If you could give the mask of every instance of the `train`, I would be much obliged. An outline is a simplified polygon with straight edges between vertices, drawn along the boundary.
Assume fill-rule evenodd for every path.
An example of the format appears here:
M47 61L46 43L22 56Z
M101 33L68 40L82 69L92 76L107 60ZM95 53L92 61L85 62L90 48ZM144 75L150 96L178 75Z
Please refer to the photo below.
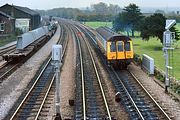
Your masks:
M51 27L47 26L43 26L33 30L25 33L20 36L17 37L17 42L15 51L14 51L10 53L6 53L2 55L2 58L7 61L14 62L19 62L21 59L30 55L33 53L34 53L48 41L54 34L57 28L57 23L55 23L51 25L49 26Z
M126 36L122 34L119 34L115 32L111 29L107 27L100 27L96 29L97 33L96 38L96 43L101 52L105 55L106 60L108 64L108 65L112 65L117 68L124 69L130 64L133 59L134 55L133 47L133 43L130 37Z

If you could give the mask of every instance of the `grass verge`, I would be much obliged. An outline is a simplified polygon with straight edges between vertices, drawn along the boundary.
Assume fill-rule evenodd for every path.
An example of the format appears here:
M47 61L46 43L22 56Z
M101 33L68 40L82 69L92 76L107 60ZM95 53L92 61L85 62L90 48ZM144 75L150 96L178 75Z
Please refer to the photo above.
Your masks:
M158 38L152 38L148 41L144 41L140 39L142 38L133 38L133 42L134 50L135 53L140 55L145 54L146 54L154 59L155 63L156 66L162 70L165 71L165 61L164 54L162 50L162 46L163 47L161 43L159 42L161 41L156 39ZM175 48L173 56L173 63L172 65L174 69L174 73L173 71L175 78L176 76L176 79L180 80L180 66L179 68L180 64L180 41L176 42L174 46Z
M16 36L12 35L9 35L5 38L0 38L0 47L5 45L11 42L16 40Z
M100 27L101 26L106 26L112 28L112 22L85 22L85 26L86 25L95 29L96 28Z

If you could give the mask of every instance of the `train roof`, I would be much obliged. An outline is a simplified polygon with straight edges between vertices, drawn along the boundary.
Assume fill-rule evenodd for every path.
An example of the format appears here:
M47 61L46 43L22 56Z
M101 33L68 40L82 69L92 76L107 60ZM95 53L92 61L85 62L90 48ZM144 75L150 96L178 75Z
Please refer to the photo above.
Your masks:
M95 30L107 41L111 41L118 40L128 41L131 40L129 37L122 34L120 34L116 33L109 28L107 27L100 27Z

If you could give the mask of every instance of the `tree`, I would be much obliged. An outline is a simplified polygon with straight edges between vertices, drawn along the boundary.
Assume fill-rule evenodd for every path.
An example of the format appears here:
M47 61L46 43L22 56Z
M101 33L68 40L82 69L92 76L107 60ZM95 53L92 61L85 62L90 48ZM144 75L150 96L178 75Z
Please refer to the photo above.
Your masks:
M93 4L92 7L94 9L95 13L103 15L106 15L108 12L108 5L105 3L101 2L97 4Z
M108 10L109 14L113 15L117 15L121 10L121 8L117 5L110 4L108 8Z
M130 27L127 23L126 25L126 21L123 19L125 18L124 15L126 14L120 13L119 13L118 17L117 15L114 21L113 22L113 29L118 32L119 31L126 31L128 36L129 36Z
M163 42L163 32L165 31L165 27L166 19L164 15L163 17L163 15L159 13L155 13L155 14L148 17L144 19L144 23L143 21L140 28L141 30L140 29L141 33L141 37L146 40L149 40L150 37L158 37L160 40L162 44ZM175 32L175 39L178 40L180 39L179 33L177 29L174 27L173 26L170 30L171 32Z
M124 10L124 11L118 15L120 16L115 18L118 19L120 19L119 21L121 22L119 23L115 22L119 20L115 20L114 23L115 25L112 26L118 26L118 24L122 24L119 26L124 28L120 28L127 31L127 33L130 29L132 33L132 37L134 37L134 32L135 30L139 30L139 26L138 28L140 22L143 17L138 6L135 5L137 4L130 4L122 10Z

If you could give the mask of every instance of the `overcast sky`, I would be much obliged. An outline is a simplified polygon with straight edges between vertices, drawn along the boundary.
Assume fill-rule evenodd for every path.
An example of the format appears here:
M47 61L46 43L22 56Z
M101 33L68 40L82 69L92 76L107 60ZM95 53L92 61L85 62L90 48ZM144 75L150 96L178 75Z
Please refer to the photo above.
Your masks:
M140 7L163 7L167 8L174 7L180 7L180 0L0 0L0 6L1 6L7 3L12 4L19 6L30 7L28 8L35 9L46 9L44 10L55 8L62 7L81 8L90 7L90 5L95 4L101 2L103 2L109 4L117 4L121 7L127 6L130 3L134 3L138 5Z

